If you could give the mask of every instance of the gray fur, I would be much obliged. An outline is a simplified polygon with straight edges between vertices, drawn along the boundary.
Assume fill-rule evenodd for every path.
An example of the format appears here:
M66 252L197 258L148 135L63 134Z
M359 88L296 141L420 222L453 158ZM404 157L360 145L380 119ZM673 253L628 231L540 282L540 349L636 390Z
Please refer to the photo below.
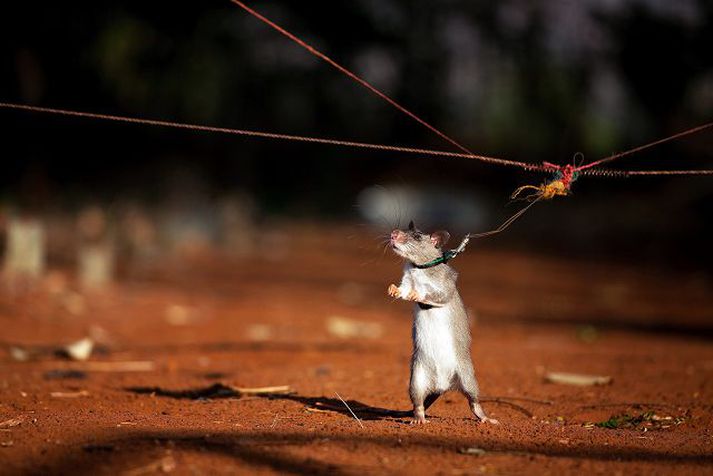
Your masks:
M479 390L470 354L471 337L467 313L456 286L457 272L447 264L421 269L414 267L440 257L448 236L447 232L438 232L430 235L422 233L414 228L407 230L393 230L391 242L394 252L405 259L404 272L400 286L389 286L389 295L414 302L414 318L412 331L413 351L411 362L410 395L414 408L414 423L426 423L425 411L443 392L453 389L465 394L476 420L494 423L498 422L487 417L478 401Z

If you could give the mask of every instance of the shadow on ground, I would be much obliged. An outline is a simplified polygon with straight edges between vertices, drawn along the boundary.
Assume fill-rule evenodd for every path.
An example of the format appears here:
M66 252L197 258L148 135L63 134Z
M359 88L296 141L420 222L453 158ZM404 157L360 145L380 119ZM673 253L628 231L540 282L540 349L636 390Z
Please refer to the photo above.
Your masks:
M256 396L267 399L292 401L304 405L309 411L338 413L351 418L357 417L362 420L373 420L410 418L413 414L412 410L396 410L373 406L356 400L343 400L339 398L302 396L295 393L265 393ZM177 390L154 386L141 386L125 388L129 392L176 399L197 400L206 400L224 398L240 398L247 396L239 389L220 383L215 383L211 386ZM515 410L529 418L533 418L533 413L524 407L512 401L519 398L505 397L491 397L481 396L480 401L505 406ZM530 400L531 403L542 404L549 404L553 402Z
M31 467L27 474L95 474L99 472L123 470L155 460L169 452L176 457L178 466L187 454L211 453L229 458L229 465L236 465L241 468L268 469L287 474L313 474L320 475L361 473L380 469L378 463L342 466L329 461L329 452L314 453L324 457L327 461L311 456L294 455L293 448L315 445L330 445L367 455L370 448L377 447L432 452L452 451L454 455L461 449L476 444L485 451L486 456L514 456L531 457L537 455L587 460L656 462L673 466L678 463L708 465L713 463L713 455L614 447L602 445L591 445L580 448L551 444L497 441L493 436L483 435L478 441L471 438L447 438L422 434L418 430L397 440L393 437L364 434L337 434L333 432L285 433L279 431L250 433L240 432L207 435L203 432L179 429L150 432L138 431L121 438L94 439L53 459ZM87 448L99 448L100 451L91 451Z
M393 410L369 405L356 400L349 400L343 401L338 398L322 397L307 397L292 393L268 394L257 395L261 398L276 400L286 400L299 403L314 411L325 411L339 413L354 419L353 413L362 420L379 420L387 418L406 418L412 415L411 410ZM237 389L220 383L216 383L211 386L179 390L166 389L161 387L127 387L127 391L138 394L145 394L176 399L199 400L206 400L220 398L241 398L246 395Z

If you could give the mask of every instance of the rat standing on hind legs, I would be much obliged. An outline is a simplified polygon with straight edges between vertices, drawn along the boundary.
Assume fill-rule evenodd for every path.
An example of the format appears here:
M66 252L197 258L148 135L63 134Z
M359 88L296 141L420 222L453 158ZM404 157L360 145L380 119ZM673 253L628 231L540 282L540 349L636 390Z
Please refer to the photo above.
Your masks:
M471 339L467 314L456 286L457 272L445 263L450 258L441 250L450 237L448 232L442 231L426 234L416 229L412 221L407 231L393 230L390 243L395 253L406 260L403 277L400 286L391 284L388 289L389 296L414 302L413 343L413 353L411 362L410 395L414 408L414 424L427 423L425 412L441 394L449 390L458 390L466 396L474 416L481 422L499 423L486 415L478 400L479 391L470 354Z

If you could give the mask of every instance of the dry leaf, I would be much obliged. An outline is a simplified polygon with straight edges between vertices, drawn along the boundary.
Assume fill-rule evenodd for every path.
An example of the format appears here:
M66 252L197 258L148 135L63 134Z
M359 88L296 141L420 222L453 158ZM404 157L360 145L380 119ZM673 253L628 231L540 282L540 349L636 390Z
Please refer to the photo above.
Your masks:
M94 341L90 338L87 337L80 340L70 344L64 347L63 349L70 358L74 360L80 361L84 361L88 359L92 352L94 345Z
M0 428L10 428L15 427L20 425L24 419L23 415L18 417L14 418L1 422L0 423Z
M49 395L54 398L77 398L82 397L89 396L89 392L86 390L79 390L81 391L71 392L53 392Z
M580 374L556 372L550 372L545 375L545 381L552 383L580 386L585 386L606 385L612 382L612 378L609 376L599 376Z
M333 335L340 338L362 338L375 339L381 337L383 330L381 324L372 322L357 321L339 316L330 316L327 321L327 330Z

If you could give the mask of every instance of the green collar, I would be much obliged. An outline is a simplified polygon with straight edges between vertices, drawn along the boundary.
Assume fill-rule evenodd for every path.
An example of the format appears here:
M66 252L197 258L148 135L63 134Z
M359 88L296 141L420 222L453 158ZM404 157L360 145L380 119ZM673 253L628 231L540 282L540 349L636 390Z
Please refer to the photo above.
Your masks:
M434 267L441 264L446 264L448 261L457 256L457 253L453 250L444 252L442 256L426 263L422 264L413 264L414 267L420 269L425 269L429 268Z
M418 269L425 269L429 268L434 267L441 264L445 264L452 259L465 250L465 248L470 238L470 234L467 234L462 241L459 246L455 249L443 252L442 256L423 264L413 264L414 267Z

